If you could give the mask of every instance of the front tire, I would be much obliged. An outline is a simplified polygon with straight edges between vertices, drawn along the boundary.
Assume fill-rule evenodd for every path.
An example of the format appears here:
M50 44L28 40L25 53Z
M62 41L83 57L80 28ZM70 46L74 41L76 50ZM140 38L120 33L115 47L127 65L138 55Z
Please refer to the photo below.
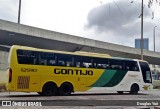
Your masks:
M133 84L131 87L130 93L133 94L138 94L139 88L140 87L136 84Z
M42 89L42 93L40 93L44 96L55 96L57 93L57 88L56 84L52 82L47 82L49 83L45 83Z

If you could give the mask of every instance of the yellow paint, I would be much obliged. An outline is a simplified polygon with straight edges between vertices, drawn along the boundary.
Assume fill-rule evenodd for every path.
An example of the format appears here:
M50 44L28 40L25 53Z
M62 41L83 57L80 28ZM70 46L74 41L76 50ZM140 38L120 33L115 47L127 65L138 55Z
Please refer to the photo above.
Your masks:
M103 69L84 68L70 67L51 66L37 65L32 65L18 64L17 60L17 56L16 51L19 47L20 46L14 46L16 47L12 47L12 54L10 54L10 67L12 70L12 80L8 85L8 90L12 91L16 91L33 92L41 92L42 90L43 85L47 82L52 81L56 83L58 87L64 82L69 82L73 84L74 90L75 91L85 91L90 89L92 87L87 87L93 84L101 75L104 71ZM54 73L54 69L66 69L66 70L70 69L74 70L74 73L72 74L56 74ZM76 74L75 70L82 70L83 73L87 72L85 71L87 70L91 70L93 71L93 75L84 75ZM36 50L33 48L28 48L30 47L24 48L26 47L20 47L21 49L34 50ZM25 83L25 85L21 85L21 83ZM28 85L27 85L28 83L26 82L29 82L29 88ZM37 49L35 49L39 51L41 50ZM22 77L24 79L21 79ZM28 69L30 70L25 70ZM28 78L29 76L29 80ZM20 79L18 79L19 77Z
M145 90L149 90L150 85L144 85L143 88Z

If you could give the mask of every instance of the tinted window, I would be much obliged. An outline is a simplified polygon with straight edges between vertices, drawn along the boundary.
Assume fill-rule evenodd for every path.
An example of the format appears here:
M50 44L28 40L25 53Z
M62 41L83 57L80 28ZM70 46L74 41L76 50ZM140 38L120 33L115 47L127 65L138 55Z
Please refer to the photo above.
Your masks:
M139 67L138 66L137 61L124 61L125 63L125 70L134 71L139 71Z
M26 64L41 65L55 65L56 63L56 59L54 53L39 52L37 51L21 50L17 50L17 56L19 65L20 64Z
M93 68L93 59L89 57L81 56L74 56L75 64L76 67L91 68Z
M119 70L123 70L124 68L124 62L121 60L110 59L109 61L109 65L111 69Z
M56 63L56 59L54 54L52 53L39 52L39 54L37 60L37 62L38 60L37 65L55 65ZM38 52L37 51L37 53L38 53Z
M115 59L97 58L95 57L79 56L67 54L52 53L44 52L35 51L23 50L17 50L17 56L19 65L20 64L25 64L42 65L59 66L79 67L86 68L90 68L105 69L122 70L139 71L139 69L136 61L132 61L122 60Z
M20 64L26 64L41 65L62 66L74 66L74 61L72 60L74 60L72 55L69 55L65 54L67 55L57 53L53 53L43 52L35 51L21 50L17 50L17 56L19 65Z
M73 60L73 56L69 55L59 54L55 54L57 58L57 65L62 66L71 66L69 67L73 66L74 62Z
M32 52L33 51L21 50L17 50L17 56L19 65L20 64L35 64L36 62L36 57L37 59L36 55L37 57L36 53Z
M100 58L94 58L93 60L94 64L94 67L97 68L104 69L109 68L109 64L108 59Z
M152 83L152 81L150 69L148 63L144 62L139 62L140 64L141 69L143 77L144 82L147 83Z

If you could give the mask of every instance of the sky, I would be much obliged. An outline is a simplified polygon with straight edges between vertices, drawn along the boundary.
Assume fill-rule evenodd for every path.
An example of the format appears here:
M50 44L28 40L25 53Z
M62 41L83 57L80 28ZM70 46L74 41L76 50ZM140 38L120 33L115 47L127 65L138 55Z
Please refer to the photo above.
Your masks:
M73 35L92 39L112 43L126 46L135 47L134 43L135 38L141 38L141 21L140 17L141 13L141 0L22 0L21 13L21 24L32 26L45 29L59 32ZM159 5L160 0L153 0L154 2L150 8L148 8L148 0L144 0L144 27L143 38L149 38L149 49L153 52L153 31L155 26L158 26L155 28L156 44L156 51L160 53L160 13L159 15L160 9L160 3ZM18 4L19 0L0 0L0 19L6 20L14 22L17 22L18 16Z

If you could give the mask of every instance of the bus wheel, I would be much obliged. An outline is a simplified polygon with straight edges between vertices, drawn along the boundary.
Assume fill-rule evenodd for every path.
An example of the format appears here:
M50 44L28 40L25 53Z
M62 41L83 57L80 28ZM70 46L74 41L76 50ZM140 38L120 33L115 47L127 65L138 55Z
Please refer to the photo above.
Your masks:
M71 83L66 82L62 84L61 85L59 89L59 94L65 96L71 95L71 92L73 92L73 87Z
M123 91L117 91L118 94L123 94Z
M42 89L42 95L47 96L52 96L56 95L57 91L57 87L55 83L51 82L47 82L49 83L45 83Z
M139 88L140 87L136 84L133 84L131 87L130 93L133 94L138 94Z

